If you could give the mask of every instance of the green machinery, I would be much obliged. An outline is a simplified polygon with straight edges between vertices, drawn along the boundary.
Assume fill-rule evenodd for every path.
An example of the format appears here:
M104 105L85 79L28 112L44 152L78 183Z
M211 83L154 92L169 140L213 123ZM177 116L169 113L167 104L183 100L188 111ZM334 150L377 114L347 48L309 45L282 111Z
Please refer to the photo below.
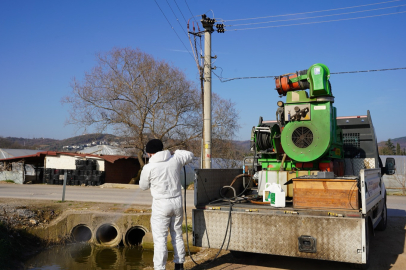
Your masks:
M329 80L330 74L328 67L322 64L314 64L309 69L282 75L275 78L276 89L281 97L286 95L286 102L278 101L278 108L276 112L276 121L263 121L261 116L258 126L253 128L251 138L251 149L255 152L262 171L270 171L313 170L334 172L338 176L343 176L343 156L342 131L337 126L336 119L337 113L336 108L332 105L334 101Z

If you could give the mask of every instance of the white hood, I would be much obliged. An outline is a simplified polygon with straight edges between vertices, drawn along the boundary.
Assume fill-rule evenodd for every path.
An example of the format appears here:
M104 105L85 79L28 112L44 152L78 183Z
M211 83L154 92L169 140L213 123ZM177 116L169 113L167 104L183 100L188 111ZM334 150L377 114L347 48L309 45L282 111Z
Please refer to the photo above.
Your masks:
M193 153L185 150L176 150L173 157L168 150L155 153L149 160L149 163L144 166L141 175L139 185L142 190L151 189L151 193L154 199L163 199L181 196L181 191L180 174L183 166L184 166L193 160Z
M171 157L172 156L169 150L163 150L165 151L160 151L156 153L149 159L149 163L154 163L163 162L169 160Z

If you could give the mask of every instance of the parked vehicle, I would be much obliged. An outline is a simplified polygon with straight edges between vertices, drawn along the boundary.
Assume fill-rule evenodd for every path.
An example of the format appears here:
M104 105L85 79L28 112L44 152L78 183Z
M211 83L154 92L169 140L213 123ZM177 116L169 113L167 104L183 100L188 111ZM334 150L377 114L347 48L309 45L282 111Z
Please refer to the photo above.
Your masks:
M235 253L248 252L327 260L351 263L367 268L369 261L369 251L370 239L374 230L385 230L387 223L386 192L382 176L395 174L395 162L393 158L388 158L384 167L379 156L376 137L370 113L358 116L338 117L331 89L329 68L322 64L316 64L305 70L280 76L275 79L276 89L281 96L286 96L286 102L278 101L275 121L264 121L261 116L257 126L253 127L251 138L252 156L244 159L243 169L196 169L195 190L195 208L193 212L193 239L195 247L226 248Z

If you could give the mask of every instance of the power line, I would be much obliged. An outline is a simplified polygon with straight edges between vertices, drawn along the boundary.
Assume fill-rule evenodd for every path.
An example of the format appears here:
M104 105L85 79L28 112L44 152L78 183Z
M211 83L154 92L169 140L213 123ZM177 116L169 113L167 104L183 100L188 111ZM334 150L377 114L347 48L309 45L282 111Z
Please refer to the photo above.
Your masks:
M341 74L356 73L373 72L387 71L400 70L406 69L406 67L401 67L403 68L397 68L381 69L370 70L356 71L351 71L337 72L329 73L332 74Z
M183 14L176 1L177 0L174 0L175 3L183 18L186 24L187 24L187 20L186 20L184 15Z
M187 48L182 40L179 36L175 29L174 28L171 24L163 11L160 7L156 0L154 0L156 4L157 5L161 12L164 16L166 20L170 26L177 36L179 40L180 40L184 47L191 56L193 59L194 57Z
M343 74L358 73L375 72L388 71L401 70L405 70L406 68L406 67L402 67L400 68L396 68L380 69L366 70L356 71L352 71L334 72L329 73L331 74L338 75ZM273 78L279 77L279 75L277 76L270 75L264 76L243 77L229 78L224 78L220 76L219 76L213 72L219 79L222 83L234 80L246 79Z
M185 31L180 23L178 18L177 17L177 16L170 5L168 1L166 0L167 3L169 7L176 19L176 20L185 34L187 37L187 35L186 31Z
M402 4L404 5L393 6L380 8L367 10L356 11L343 13L335 14L324 15L311 17L300 18L296 18L283 20L279 20L262 22L251 23L241 24L230 25L226 25L227 27L231 27L247 25L254 25L266 23L282 22L286 21L301 20L318 18L335 16L352 14L357 13L359 13L373 11L386 9L399 7L404 6L406 6L406 4Z
M247 18L243 19L225 20L222 21L235 21L248 20L261 19L275 17L290 16L297 15L301 15L306 14L323 12L339 10L355 8L368 6L375 5L383 4L388 3L402 1L400 0L393 0L391 1L390 1L375 3L363 5L354 6L350 7L339 8L333 9L324 10L316 11L305 12L299 13L290 14L278 15L267 16L261 17Z
M259 29L270 28L285 27L292 26L305 25L322 23L333 22L350 20L361 19L376 17L391 15L399 14L401 13L405 13L406 11L402 11L400 12L390 13L375 15L359 17L342 19L330 20L324 21L312 22L293 24L284 25L268 26L259 27L247 28L238 29L224 30L227 31L235 31L250 30Z
M196 19L194 18L197 16L193 15L193 14L187 2L187 0L185 0L186 5L188 9L192 16L192 17L196 22L197 23L198 23Z

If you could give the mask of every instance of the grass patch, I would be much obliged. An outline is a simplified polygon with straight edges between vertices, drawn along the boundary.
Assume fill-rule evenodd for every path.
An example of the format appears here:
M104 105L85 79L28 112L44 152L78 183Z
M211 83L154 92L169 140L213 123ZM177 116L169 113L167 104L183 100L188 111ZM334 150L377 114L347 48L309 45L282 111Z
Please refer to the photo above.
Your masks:
M187 190L194 190L194 182L190 183L187 187Z
M15 181L13 180L4 180L4 182L9 183L15 183Z
M182 226L182 232L185 233L187 232L185 231L190 232L192 232L193 231L192 226L188 224L187 229L185 224L184 223Z

